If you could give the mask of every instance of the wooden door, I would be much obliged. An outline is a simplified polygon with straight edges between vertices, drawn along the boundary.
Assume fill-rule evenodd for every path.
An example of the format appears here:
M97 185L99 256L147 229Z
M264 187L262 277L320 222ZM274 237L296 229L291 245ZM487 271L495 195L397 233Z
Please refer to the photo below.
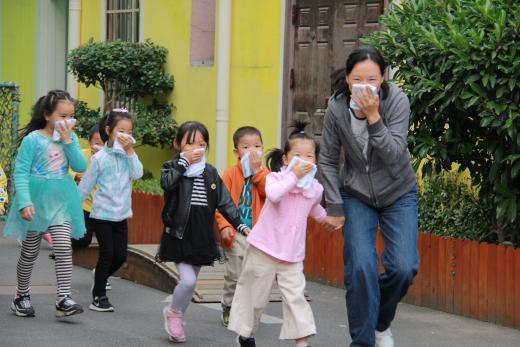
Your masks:
M379 29L378 20L384 9L384 0L362 0L356 1L350 0L295 0L293 5L291 22L293 27L289 32L292 38L289 66L289 103L284 118L284 139L289 130L287 127L293 119L302 119L311 123L307 131L314 133L318 139L321 135L325 110L327 106L327 101L331 94L331 75L336 69L344 68L346 58L359 44L359 38Z

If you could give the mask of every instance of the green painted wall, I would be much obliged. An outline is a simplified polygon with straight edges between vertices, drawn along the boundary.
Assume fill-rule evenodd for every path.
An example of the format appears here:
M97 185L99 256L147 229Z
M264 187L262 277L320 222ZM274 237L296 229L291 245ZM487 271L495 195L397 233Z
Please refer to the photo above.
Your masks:
M1 79L5 81L12 81L16 83L20 86L21 99L20 108L20 125L23 126L27 123L30 117L30 109L36 98L35 91L36 76L35 63L37 58L36 49L37 5L37 0L19 0L15 1L0 1L2 19L0 24L1 40L1 50L2 57L0 62Z

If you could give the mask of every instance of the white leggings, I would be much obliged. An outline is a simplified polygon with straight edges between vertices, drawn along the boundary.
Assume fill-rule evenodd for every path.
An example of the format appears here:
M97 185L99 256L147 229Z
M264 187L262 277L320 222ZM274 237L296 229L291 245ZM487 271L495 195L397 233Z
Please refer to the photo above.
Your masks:
M200 270L200 266L193 265L184 263L175 263L180 276L179 282L174 289L173 294L171 306L175 311L184 313L186 310L191 300L196 287L197 278Z

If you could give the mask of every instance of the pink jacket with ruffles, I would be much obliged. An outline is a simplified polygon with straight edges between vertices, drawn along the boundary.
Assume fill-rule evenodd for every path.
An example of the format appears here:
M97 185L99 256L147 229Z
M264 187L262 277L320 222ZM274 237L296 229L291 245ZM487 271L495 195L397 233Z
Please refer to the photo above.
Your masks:
M296 187L298 179L292 172L285 173L281 172L271 172L266 179L266 200L257 222L247 239L250 244L273 257L286 262L300 262L304 260L306 239L307 219L310 216L320 223L326 216L326 211L320 204L323 192L323 187L318 181L314 179L311 187L304 191Z

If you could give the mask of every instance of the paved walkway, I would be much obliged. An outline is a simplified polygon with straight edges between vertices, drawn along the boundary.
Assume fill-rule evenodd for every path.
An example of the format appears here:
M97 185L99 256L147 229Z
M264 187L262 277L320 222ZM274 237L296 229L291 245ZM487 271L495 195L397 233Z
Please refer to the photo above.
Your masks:
M164 331L161 310L169 298L168 294L121 279L111 279L114 289L108 294L117 311L113 313L98 313L87 310L84 314L59 320L54 317L55 278L52 261L48 259L49 248L44 245L35 268L32 284L32 297L36 312L36 318L20 318L11 314L9 308L16 282L15 273L19 247L15 241L0 238L0 347L19 346L60 347L67 346L171 346ZM398 317L393 326L397 347L449 347L520 346L520 331L409 305L401 304L399 310ZM318 335L310 341L313 347L338 347L347 345L347 332L345 320L344 290L309 282L307 288L312 300L311 304L316 318ZM234 334L220 325L218 304L191 304L188 311L186 329L188 340L184 347L233 347ZM264 347L293 346L292 342L278 341L281 321L281 303L270 303L266 310L257 339L258 346ZM73 274L73 297L87 308L90 302L89 290L92 283L90 270L75 267Z

